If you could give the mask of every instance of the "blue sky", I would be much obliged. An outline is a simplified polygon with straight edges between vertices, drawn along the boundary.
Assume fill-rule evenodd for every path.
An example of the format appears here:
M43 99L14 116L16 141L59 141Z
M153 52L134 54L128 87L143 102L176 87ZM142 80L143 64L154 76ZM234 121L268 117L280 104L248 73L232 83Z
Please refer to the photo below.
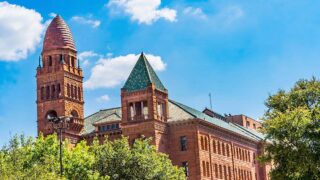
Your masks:
M35 71L41 51L43 32L55 13L60 14L68 24L72 32L81 61L87 85L85 89L85 116L89 115L99 110L120 105L120 90L137 54L143 51L148 54L160 78L169 91L169 98L176 100L200 110L209 105L208 93L212 93L213 109L219 113L244 114L254 118L260 118L265 111L264 102L269 95L280 89L289 89L297 80L314 76L319 77L320 55L320 1L276 0L239 0L235 1L221 0L207 0L189 1L185 0L165 1L155 0L145 1L133 0L91 1L87 0L71 1L46 1L41 3L35 0L19 0L0 3L0 62L0 146L8 141L9 137L17 133L36 136L36 90Z

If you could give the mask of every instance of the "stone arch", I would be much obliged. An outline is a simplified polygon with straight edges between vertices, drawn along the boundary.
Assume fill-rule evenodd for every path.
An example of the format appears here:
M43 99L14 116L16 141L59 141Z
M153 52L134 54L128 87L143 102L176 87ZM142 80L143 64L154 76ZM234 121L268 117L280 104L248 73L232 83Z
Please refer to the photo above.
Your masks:
M57 117L58 117L57 112L54 110L49 110L46 114L45 119L48 120L53 119Z

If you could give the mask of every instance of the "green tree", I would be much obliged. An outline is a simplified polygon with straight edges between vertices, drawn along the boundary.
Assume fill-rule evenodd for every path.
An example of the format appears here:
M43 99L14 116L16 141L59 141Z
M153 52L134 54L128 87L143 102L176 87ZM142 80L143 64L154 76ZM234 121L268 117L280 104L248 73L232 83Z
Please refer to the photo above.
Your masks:
M129 146L127 138L121 138L113 142L107 141L101 145L96 141L89 147L84 140L76 145L72 149L68 141L64 142L63 153L64 176L60 179L81 180L95 180L126 179L186 179L182 169L172 165L167 155L157 152L154 146L150 145L150 139L138 139L132 147ZM56 135L50 135L45 138L41 136L37 139L14 136L10 141L8 145L3 147L0 151L0 180L15 179L28 179L32 180L41 179L59 179L59 143Z
M315 77L310 80L299 80L289 92L281 90L268 98L266 102L267 110L264 116L263 132L267 135L266 139L268 142L266 148L266 153L261 158L261 162L272 162L273 166L273 170L271 172L271 178L274 179L320 179L320 83Z

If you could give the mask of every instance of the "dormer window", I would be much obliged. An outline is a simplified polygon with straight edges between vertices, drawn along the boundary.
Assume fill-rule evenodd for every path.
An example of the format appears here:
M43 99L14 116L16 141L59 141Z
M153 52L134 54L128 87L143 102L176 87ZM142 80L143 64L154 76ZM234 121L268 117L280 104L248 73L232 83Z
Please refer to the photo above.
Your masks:
M113 124L103 125L98 127L98 131L101 132L105 132L114 130L118 130L120 128L119 123L115 123Z

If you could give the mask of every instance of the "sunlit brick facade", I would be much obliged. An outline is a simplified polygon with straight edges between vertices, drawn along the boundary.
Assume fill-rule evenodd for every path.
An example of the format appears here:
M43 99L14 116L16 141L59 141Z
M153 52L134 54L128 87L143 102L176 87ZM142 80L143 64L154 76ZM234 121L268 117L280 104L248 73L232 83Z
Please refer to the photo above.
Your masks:
M82 70L77 65L77 54L70 30L61 17L57 15L49 26L45 36L41 60L37 69L37 99L38 121L38 133L50 134L54 131L46 119L47 115L74 117L68 129L63 134L64 138L69 138L74 144L83 139L91 143L96 136L102 144L106 137L112 140L124 136L128 137L131 144L139 137L152 137L152 142L160 152L166 153L175 165L183 167L189 180L206 179L230 179L249 180L253 179L266 180L270 165L261 165L256 161L257 156L263 152L263 136L252 127L247 127L235 120L239 117L223 116L208 109L201 112L175 101L169 99L169 92L162 83L152 68L147 59L142 53L121 91L121 107L101 110L85 118L83 111L83 101ZM257 121L250 119L251 124Z

